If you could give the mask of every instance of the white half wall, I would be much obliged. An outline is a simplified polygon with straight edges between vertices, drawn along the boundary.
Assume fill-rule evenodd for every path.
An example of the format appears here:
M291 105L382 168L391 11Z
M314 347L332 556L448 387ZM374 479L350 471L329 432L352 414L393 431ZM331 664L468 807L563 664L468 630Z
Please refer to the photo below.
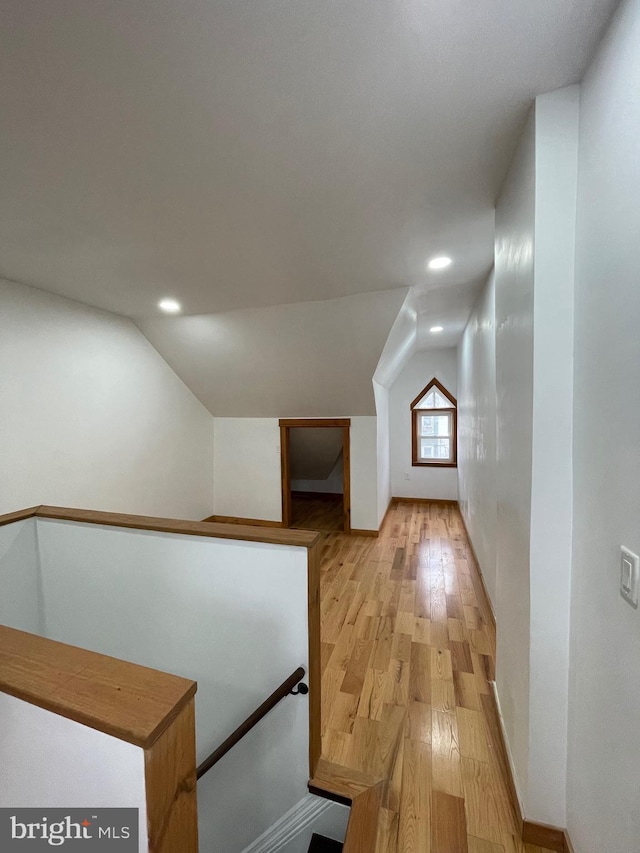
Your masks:
M411 356L391 387L389 395L389 427L391 492L394 497L421 498L433 498L457 501L458 493L456 468L412 467L411 403L434 376L442 383L453 396L457 398L457 353L455 348L444 348L418 351Z
M210 515L213 501L213 418L134 325L133 321L37 290L0 279L0 367L2 399L0 409L0 514L40 503L112 511L196 519Z
M48 637L197 681L196 708L196 740L198 761L202 761L300 665L308 670L307 585L307 548L132 530L96 525L37 519ZM202 850L238 853L304 796L308 775L308 701L306 696L292 696L280 703L258 727L245 748L232 751L207 777L198 790Z
M640 826L638 799L640 756L640 612L627 605L619 594L621 544L640 554L640 287L640 158L637 151L640 134L640 1L626 0L620 7L581 87L575 301L574 506L568 778L568 827L575 849L581 853L627 853L638 849Z
M496 579L497 547L496 428L495 279L492 273L470 317L458 350L459 373L458 386L458 470L460 507L495 611L497 599Z
M0 692L0 764L3 780L10 780L11 784L0 786L0 808L107 808L111 807L134 808L139 809L139 853L148 852L144 751L138 747L6 694Z
M35 518L32 518L0 526L0 624L32 633L42 633L45 627L36 526Z

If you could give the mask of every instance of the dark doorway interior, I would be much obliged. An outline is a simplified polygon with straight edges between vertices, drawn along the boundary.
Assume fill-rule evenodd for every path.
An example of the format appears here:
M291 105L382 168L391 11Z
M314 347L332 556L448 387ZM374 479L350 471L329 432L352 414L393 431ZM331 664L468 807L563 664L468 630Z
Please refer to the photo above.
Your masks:
M281 421L281 444L283 460L283 520L286 526L302 529L350 532L349 470L349 422L341 420L299 420L295 421Z
M289 440L291 507L291 526L297 528L336 531L343 531L344 505L343 451L343 430L339 428L305 428L291 428Z
M315 496L303 493L292 492L291 498L292 518L291 527L295 528L342 532L344 525L343 495L327 495Z

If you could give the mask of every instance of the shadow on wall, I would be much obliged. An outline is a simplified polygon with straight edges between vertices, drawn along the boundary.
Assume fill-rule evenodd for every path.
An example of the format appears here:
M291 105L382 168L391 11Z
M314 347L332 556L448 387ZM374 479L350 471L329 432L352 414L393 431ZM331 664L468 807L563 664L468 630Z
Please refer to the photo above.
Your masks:
M45 636L46 625L43 601L43 587L37 543L37 531L35 519L30 519L0 527L0 587L2 591L0 598L0 623L9 627Z
M344 490L343 473L343 428L320 428L306 427L290 429L289 455L291 475L291 487L293 491L304 492L326 492L342 494Z

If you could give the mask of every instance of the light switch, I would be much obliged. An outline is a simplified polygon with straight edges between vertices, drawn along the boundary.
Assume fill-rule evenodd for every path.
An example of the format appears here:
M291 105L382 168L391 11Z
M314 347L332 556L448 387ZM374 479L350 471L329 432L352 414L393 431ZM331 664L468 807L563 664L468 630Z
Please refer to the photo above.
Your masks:
M628 549L623 546L621 550L620 575L620 593L625 600L634 607L637 608L638 604L638 582L640 563L640 558Z

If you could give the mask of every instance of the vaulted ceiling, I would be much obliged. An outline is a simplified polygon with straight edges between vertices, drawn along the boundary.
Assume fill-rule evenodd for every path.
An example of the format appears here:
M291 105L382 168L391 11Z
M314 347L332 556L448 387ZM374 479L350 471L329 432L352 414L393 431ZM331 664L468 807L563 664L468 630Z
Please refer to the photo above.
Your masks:
M151 322L161 297L177 297L187 315L202 315L389 291L418 287L417 308L428 323L437 313L451 323L448 343L457 340L478 288L490 269L493 255L493 206L533 96L578 81L616 0L200 0L3 0L0 34L0 275L130 316L143 323ZM450 268L438 274L425 271L427 258L442 251L454 258ZM364 307L358 334L370 334ZM164 349L172 347L168 325Z

